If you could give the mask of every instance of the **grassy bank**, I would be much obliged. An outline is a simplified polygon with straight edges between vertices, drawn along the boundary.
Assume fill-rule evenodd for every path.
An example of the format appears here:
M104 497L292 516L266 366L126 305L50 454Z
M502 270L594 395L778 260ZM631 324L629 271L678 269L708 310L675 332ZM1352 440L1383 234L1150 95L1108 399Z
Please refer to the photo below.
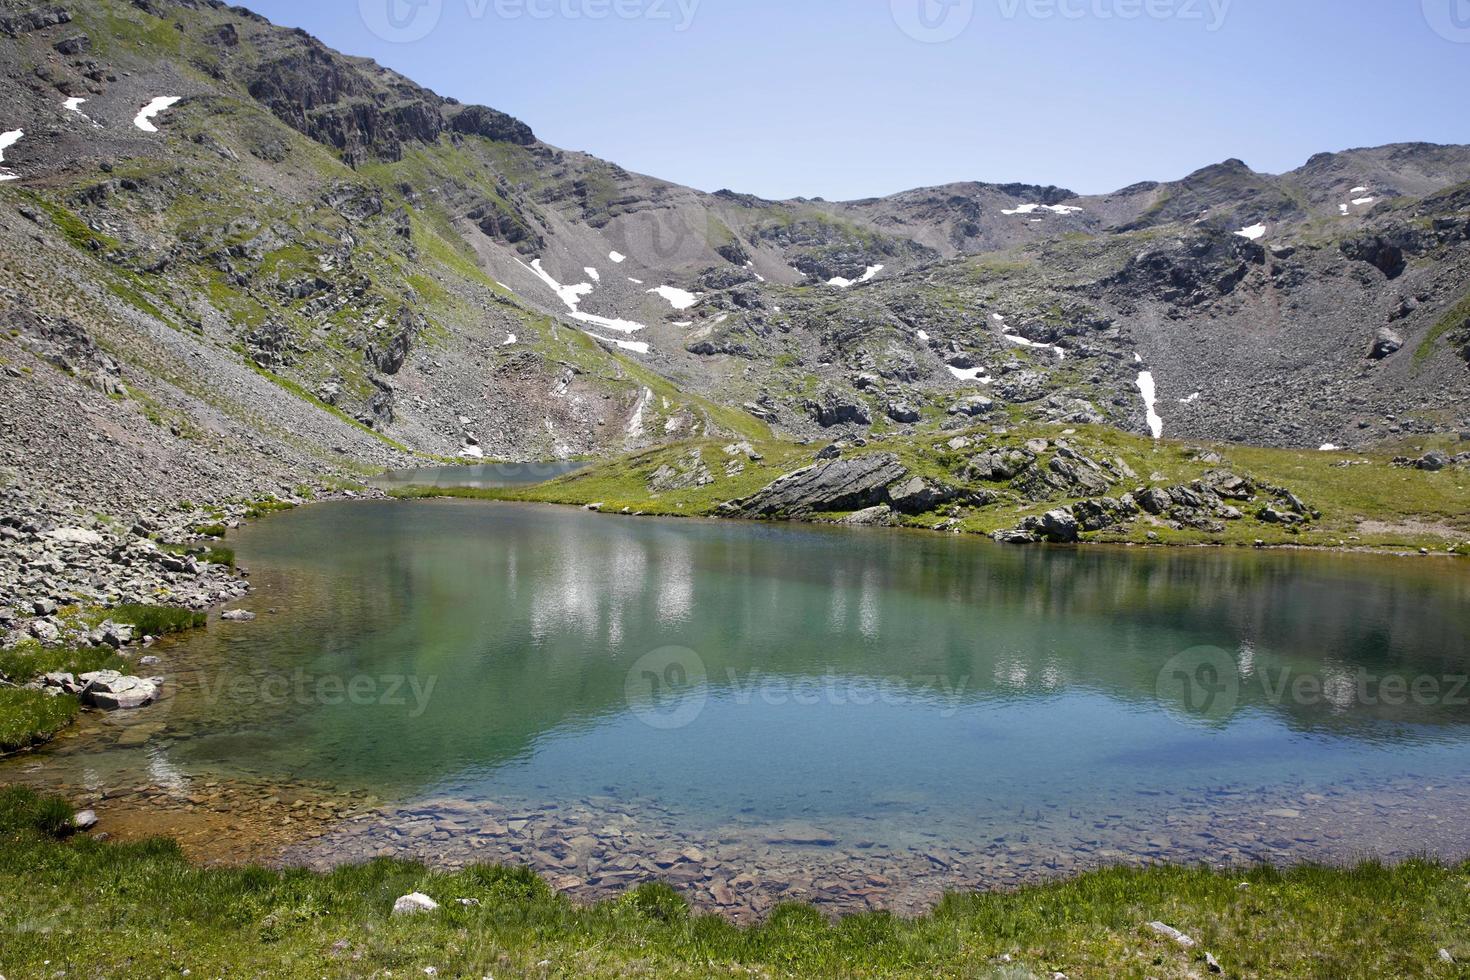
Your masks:
M967 431L875 439L845 455L887 451L896 454L911 473L964 490L997 492L997 501L987 506L946 505L928 513L901 517L900 524L920 528L945 527L981 535L1017 526L1024 519L1080 500L1059 493L1047 500L1026 499L1003 484L969 481L964 475L967 460L985 450L1019 448L1038 438L1049 444L1037 463L1048 463L1059 440L1095 460L1120 460L1138 475L1115 484L1111 496L1140 487L1186 485L1213 470L1227 469L1261 484L1289 488L1321 515L1298 527L1255 520L1257 504L1243 505L1244 519L1226 522L1219 532L1173 526L1144 514L1130 523L1085 535L1084 541L1130 543L1298 546L1470 553L1470 475L1456 468L1434 473L1391 465L1394 457L1412 451L1406 446L1374 452L1320 452L1227 445L1205 445L1153 440L1102 426L1063 427L1015 424L1001 437L983 425ZM669 445L609 460L538 486L497 489L414 488L395 492L396 497L448 496L602 506L603 511L673 516L711 516L726 501L750 495L783 474L812 462L819 447L772 440L752 444L759 459L751 459L720 441L700 440ZM657 490L659 473L688 474L702 464L708 481L678 489ZM973 444L956 450L950 442L967 436Z
M136 672L135 665L110 647L45 647L33 640L28 640L0 653L0 742L0 755L26 749L49 741L74 722L82 706L76 697L25 689L20 686L50 672L79 674L112 668L126 674ZM176 607L144 605L126 605L106 609L73 607L59 611L58 617L69 629L90 630L107 621L133 627L136 636L163 636L203 627L208 620L205 614Z
M232 975L351 976L512 976L840 976L1171 977L1207 974L1206 951L1232 976L1362 977L1468 975L1439 954L1470 959L1463 925L1470 917L1470 868L1415 862L1401 866L1218 873L1197 869L1107 870L1014 893L950 897L926 918L908 921L874 913L832 922L808 907L781 907L761 927L740 928L714 917L695 916L667 886L649 885L592 908L575 907L527 871L479 867L452 874L435 874L416 865L383 860L326 873L191 867L170 841L120 845L55 835L66 824L64 805L15 789L0 791L0 971L10 977L50 975L214 976ZM392 917L394 899L417 890L441 902L438 912ZM1188 950L1148 929L1156 919L1182 930L1199 942Z

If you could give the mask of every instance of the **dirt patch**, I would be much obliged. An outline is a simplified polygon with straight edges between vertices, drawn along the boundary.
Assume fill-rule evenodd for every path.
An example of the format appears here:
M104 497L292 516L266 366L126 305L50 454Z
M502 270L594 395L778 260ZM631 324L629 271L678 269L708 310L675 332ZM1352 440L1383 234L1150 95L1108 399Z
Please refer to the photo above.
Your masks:
M1357 529L1360 534L1368 535L1421 537L1426 536L1438 537L1448 540L1463 540L1470 536L1470 531L1440 522L1433 522L1407 519L1402 521L1390 522L1371 520L1362 520L1358 522Z

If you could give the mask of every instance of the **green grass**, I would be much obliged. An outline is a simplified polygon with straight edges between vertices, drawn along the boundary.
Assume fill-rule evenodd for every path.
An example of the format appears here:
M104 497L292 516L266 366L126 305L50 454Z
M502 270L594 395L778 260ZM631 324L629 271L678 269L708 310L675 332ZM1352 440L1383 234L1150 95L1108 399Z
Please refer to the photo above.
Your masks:
M45 648L34 641L26 641L10 649L0 650L0 673L14 682L26 682L43 674L53 672L67 672L75 674L107 669L120 669L126 665L126 661L109 648L82 649L64 648Z
M1139 476L1114 486L1112 496L1155 482L1167 486L1191 483L1209 469L1227 469L1265 484L1289 488L1323 515L1303 528L1291 528L1248 519L1226 522L1223 532L1171 528L1145 520L1087 536L1092 540L1114 543L1253 546L1258 540L1270 546L1359 547L1395 550L1467 551L1470 532L1466 473L1454 470L1433 473L1390 466L1392 453L1328 453L1222 445L1212 446L1153 440L1104 426L1053 426L1011 422L1009 434L998 438L984 425L969 432L977 447L956 452L946 444L959 433L928 432L905 438L874 438L862 452L894 452L910 473L957 486L966 486L960 475L969 456L984 448L1023 445L1028 439L1064 440L1092 459L1123 459ZM733 477L725 474L724 440L695 440L668 445L599 463L585 470L537 486L486 490L419 488L397 491L397 497L459 497L582 505L599 502L605 510L661 515L709 516L725 501L750 495L786 472L812 463L816 448L775 440L752 441L764 458ZM1059 497L1039 502L1008 500L982 508L964 508L955 515L959 530L980 534L1015 527L1024 517L1076 502L1077 498ZM715 480L705 487L656 493L648 486L651 475L665 464L677 466L697 449ZM946 512L918 515L902 521L912 527L931 527L952 515ZM1208 448L1224 459L1218 463L1198 458ZM1250 515L1260 507L1258 502L1240 507ZM1001 485L975 484L972 489L1001 489Z
M52 696L45 692L0 686L0 754L25 749L48 741L73 722L79 709L77 698L68 695Z
M179 607L144 605L122 605L105 610L105 617L117 623L131 625L140 635L159 636L183 632L204 627L207 622L207 614Z
M1460 960L1470 958L1463 925L1470 916L1470 868L1411 862L1395 868L1212 871L1199 868L1109 869L1017 892L949 897L928 916L909 921L874 912L833 922L809 907L781 906L759 927L741 928L714 917L693 914L672 888L652 883L594 907L576 907L525 869L475 867L456 873L435 873L413 863L380 860L327 873L191 866L168 840L126 845L55 836L69 825L64 806L20 789L0 790L0 967L9 975L136 975L422 976L430 966L441 976L847 977L852 976L981 977L1179 977L1205 974L1204 951L1212 952L1230 976L1332 977L1463 976L1462 968L1439 960L1441 947ZM395 897L419 890L441 902L439 911L409 918L389 915ZM1199 940L1196 950L1183 950L1147 929L1153 919L1169 923Z
M1454 307L1439 320L1415 351L1414 360L1416 365L1422 364L1431 357L1436 345L1442 337L1452 330L1470 323L1470 293L1467 293Z

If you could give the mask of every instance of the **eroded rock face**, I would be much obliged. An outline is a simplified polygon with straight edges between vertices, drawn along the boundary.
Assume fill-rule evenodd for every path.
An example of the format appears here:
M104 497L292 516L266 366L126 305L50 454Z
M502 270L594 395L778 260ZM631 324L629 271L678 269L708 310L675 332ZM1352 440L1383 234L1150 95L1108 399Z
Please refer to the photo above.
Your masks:
M889 495L892 508L900 513L915 515L926 513L957 498L960 494L955 488L919 477L913 477L891 488Z
M889 502L889 486L907 476L907 470L892 453L876 453L869 455L820 463L785 475L750 497L723 505L721 512L726 516L759 518L785 516L800 516L831 511L862 510Z

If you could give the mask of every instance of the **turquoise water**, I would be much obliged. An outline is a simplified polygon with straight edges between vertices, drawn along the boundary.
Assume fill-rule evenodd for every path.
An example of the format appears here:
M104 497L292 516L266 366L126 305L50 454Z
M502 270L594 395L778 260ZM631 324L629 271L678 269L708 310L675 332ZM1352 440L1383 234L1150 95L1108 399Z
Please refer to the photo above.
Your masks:
M893 843L918 826L950 845L979 844L1030 827L1034 846L1064 850L1094 815L1107 814L1122 845L1187 801L1270 800L1404 783L1459 786L1470 769L1470 581L1462 564L1359 556L1211 550L1014 548L932 533L613 517L551 507L459 501L324 503L270 518L231 537L242 562L253 570L255 623L221 623L163 652L174 695L159 709L169 770L187 777L257 776L321 780L404 804L417 800L519 801L552 806L597 798L671 809L679 832L796 820ZM120 773L158 766L158 745L103 753ZM1357 814L1343 845L1370 850L1377 833L1371 812ZM1050 832L1033 827L1041 813L1059 815Z

